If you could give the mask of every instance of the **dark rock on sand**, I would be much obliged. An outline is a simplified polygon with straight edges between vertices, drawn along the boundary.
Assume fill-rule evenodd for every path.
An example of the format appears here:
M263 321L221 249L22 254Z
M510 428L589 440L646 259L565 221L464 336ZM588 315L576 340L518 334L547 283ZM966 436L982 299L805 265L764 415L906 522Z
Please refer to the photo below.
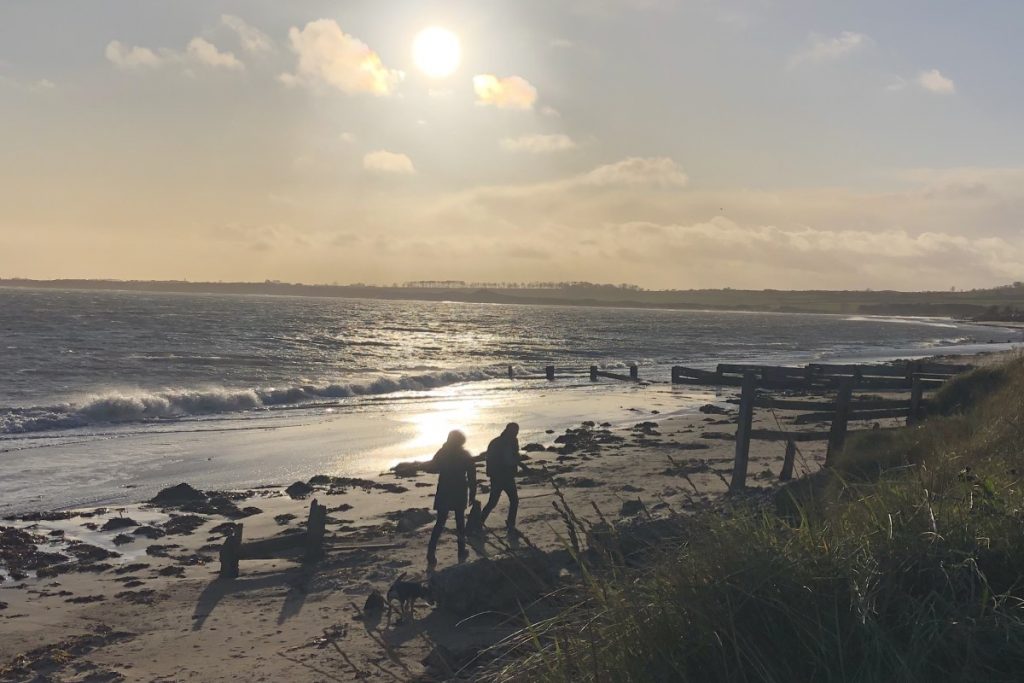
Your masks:
M292 520L296 519L296 515L289 513L275 515L274 519L277 524L283 526L288 525Z
M111 531L140 526L139 523L129 517L114 517L107 520L100 529L102 531Z
M154 540L163 537L166 533L162 530L153 526L140 526L132 531L133 535L143 536L149 539Z
M147 547L146 550L147 555L155 557L169 557L169 550L181 547L176 544L154 544Z
M118 546L129 544L135 542L135 537L131 535L122 533L114 537L113 543Z
M380 592L374 589L367 597L364 603L362 611L364 615L379 615L384 609L386 605L384 598Z
M174 515L166 522L162 526L165 533L173 535L175 534L190 535L198 528L206 523L206 519L197 515L189 514L185 515Z
M67 545L67 551L76 557L81 563L96 562L112 558L120 557L120 553L108 550L79 541L73 541Z
M170 565L162 568L157 572L160 576L180 578L185 578L185 571L183 567Z
M396 477L414 477L419 475L424 463L412 462L401 462L394 466L392 469Z
M726 415L733 412L723 407L712 404L705 404L700 407L699 411L705 414L722 415Z
M620 511L620 516L626 517L636 515L644 509L644 505L640 499L636 499L632 500L627 500L623 502Z
M183 483L161 490L154 498L149 501L152 505L163 507L170 507L177 506L192 501L201 501L206 499L206 495L201 491L194 488L186 483Z
M152 604L155 597L155 591L146 589L137 591L125 591L115 594L115 598L134 604Z
M410 508L406 510L388 513L384 516L388 519L397 523L396 530L402 533L412 531L433 521L434 517L432 513L426 508Z
M309 496L314 490L312 486L304 482L296 481L285 489L286 494L293 499L303 499Z
M12 574L35 570L69 560L65 554L44 552L39 551L37 545L47 542L44 536L38 536L14 527L0 527L0 564L6 567Z
M115 570L115 574L121 575L134 573L134 572L149 568L151 565L147 563L133 563L120 567Z
M542 444L536 443L528 443L522 448L526 452L541 452L546 450Z
M496 559L483 559L468 563L448 567L434 574L430 581L431 587L439 608L458 616L467 616L489 611L502 612L519 610L519 605L526 604L551 591L557 585L560 569L572 562L569 552L562 550L547 553L532 549L511 557L500 557ZM510 576L516 577L516 581L509 581Z

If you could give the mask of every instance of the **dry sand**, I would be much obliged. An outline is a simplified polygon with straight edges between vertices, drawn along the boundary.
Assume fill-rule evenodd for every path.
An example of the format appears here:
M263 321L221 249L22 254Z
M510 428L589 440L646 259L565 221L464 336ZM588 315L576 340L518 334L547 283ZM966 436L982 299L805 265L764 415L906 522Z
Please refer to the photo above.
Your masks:
M239 579L218 579L220 535L213 529L229 520L221 515L203 515L192 533L171 533L154 540L132 534L134 527L107 532L83 528L122 516L158 528L179 512L140 505L57 521L3 523L44 537L39 550L66 552L69 537L121 554L85 564L86 569L43 578L6 579L0 582L0 680L114 681L245 680L263 681L400 680L445 678L444 672L423 662L437 643L456 653L481 648L511 633L518 625L516 614L488 614L463 621L447 611L419 603L413 619L403 623L361 619L360 608L373 589L384 593L398 575L426 579L425 552L431 522L402 534L387 514L412 508L430 508L435 476L426 474L410 478L381 477L380 482L402 486L405 491L349 486L342 492L320 487L310 496L329 507L328 535L356 543L396 543L395 549L333 552L312 567L287 559L242 561ZM613 432L591 429L605 442L591 453L531 452L530 468L548 467L577 515L595 520L599 510L611 519L621 516L624 502L641 500L646 510L625 510L643 516L670 516L705 506L723 494L732 470L734 442L722 437L734 433L735 407L723 403L729 414L676 417L661 422L654 413L639 419L656 423ZM552 505L555 490L546 475L521 479L519 525L529 542L545 550L564 547L565 527ZM234 503L262 510L243 519L245 541L267 538L300 526L306 517L310 498L294 500L277 487L247 492ZM748 486L775 487L784 452L783 443L756 441L752 443ZM824 442L801 443L795 476L818 469L824 457ZM507 553L504 534L492 534L472 546L470 562ZM761 410L755 412L755 429L816 430L822 426L793 427L788 416ZM456 563L456 538L449 532L439 545L439 570ZM503 499L488 522L492 531L501 528L508 503ZM119 546L112 541L121 532L133 541ZM543 445L560 447L553 432Z

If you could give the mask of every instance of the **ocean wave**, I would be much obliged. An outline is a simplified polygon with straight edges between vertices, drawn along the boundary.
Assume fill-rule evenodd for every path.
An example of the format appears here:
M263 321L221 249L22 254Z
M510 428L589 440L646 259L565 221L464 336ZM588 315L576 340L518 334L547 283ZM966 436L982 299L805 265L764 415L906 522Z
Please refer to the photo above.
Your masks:
M444 371L396 377L381 376L362 383L332 383L244 389L211 388L199 390L178 389L152 392L106 392L89 396L80 401L42 407L0 409L0 434L12 434L87 427L92 425L165 420L243 411L287 405L298 405L316 401L409 391L423 391L465 382L481 381L503 376L502 372L482 370L464 372Z

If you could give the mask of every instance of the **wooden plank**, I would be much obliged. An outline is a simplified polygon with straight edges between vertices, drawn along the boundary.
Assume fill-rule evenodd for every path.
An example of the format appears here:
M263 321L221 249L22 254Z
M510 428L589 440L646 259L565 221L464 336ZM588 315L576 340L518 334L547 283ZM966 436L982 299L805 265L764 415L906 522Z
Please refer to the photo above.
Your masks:
M904 402L904 408L873 410L855 410L856 404L851 404L847 417L847 421L861 421L905 417L911 413L908 403ZM794 424L810 424L834 419L837 414L837 411L824 411L797 415L794 419Z
M287 551L298 550L306 546L306 533L293 533L266 539L241 544L239 551L239 559L271 559Z
M597 377L601 377L623 381L636 381L633 377L625 375L603 371L597 371L596 374Z
M898 377L905 378L907 374L907 364L892 365L870 364L834 364L812 363L807 366L816 374L826 376L833 376L838 375L847 376L876 377Z
M751 440L776 441L785 441L791 439L798 443L818 441L825 441L829 439L830 431L795 431L791 432L765 429L753 429L751 433ZM847 437L858 434L867 433L876 433L880 431L891 431L897 429L903 429L903 426L893 428L847 430ZM718 438L728 438L723 436Z
M786 411L802 410L828 412L833 412L835 407L835 401L826 401L778 399L770 396L760 396L755 399L755 408L767 408ZM908 399L860 399L854 398L851 402L851 410L879 410L905 408L909 406ZM739 399L728 399L727 402L737 404ZM923 404L927 402L923 400Z
M852 381L846 380L840 389L837 399L836 408L830 431L824 466L829 466L834 457L842 448L845 443L852 391Z
M747 372L744 376L743 381L736 436L734 467L730 484L730 491L741 491L745 488L748 466L752 422L756 392L756 378L754 372Z
M781 378L785 377L797 379L805 379L805 369L800 367L778 366L773 366L753 364L733 364L721 363L716 367L719 374L735 374L742 375L748 372L753 372L757 375L763 377L774 377Z

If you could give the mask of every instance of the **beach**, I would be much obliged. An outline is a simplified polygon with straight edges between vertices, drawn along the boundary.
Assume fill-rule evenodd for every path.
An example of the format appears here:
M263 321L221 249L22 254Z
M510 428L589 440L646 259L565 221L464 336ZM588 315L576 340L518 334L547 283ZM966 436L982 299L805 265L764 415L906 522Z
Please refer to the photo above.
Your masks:
M432 522L433 474L399 477L392 473L365 479L317 477L286 492L284 485L203 495L196 513L152 503L29 515L7 521L5 551L12 554L11 528L28 535L35 550L22 553L26 577L5 576L0 588L0 680L34 680L36 674L62 680L443 680L453 673L444 667L494 657L494 646L523 626L521 608L542 615L543 605L510 605L466 617L464 604L450 609L419 603L412 620L366 619L361 606L373 590L384 593L397 577L426 581L425 548ZM652 391L649 404L641 409L643 389L636 389L633 423L613 425L596 409L584 423L522 441L530 473L520 478L519 549L531 546L553 558L572 545L562 518L565 509L594 525L604 520L642 525L716 505L727 489L734 458L735 392L723 390L696 411L665 415L670 398ZM219 555L227 523L243 522L245 542L299 532L313 499L328 507L327 536L346 546L374 544L374 549L329 551L323 561L305 566L295 558L242 560L238 579L218 579ZM442 536L436 577L466 582L476 566L492 566L512 551L501 527L507 504L504 499L488 521L489 533L472 543L469 563L457 566L454 532ZM752 448L747 483L751 494L777 486L785 444L756 441ZM800 443L795 476L817 470L823 461L825 442ZM821 427L792 425L791 416L758 410L753 427L799 431ZM73 558L70 563L54 563L36 552L58 552ZM571 561L560 569L567 585L576 579ZM969 358L974 362L992 362L999 354ZM880 427L897 426L902 420L878 420ZM470 583L455 591L473 595Z

